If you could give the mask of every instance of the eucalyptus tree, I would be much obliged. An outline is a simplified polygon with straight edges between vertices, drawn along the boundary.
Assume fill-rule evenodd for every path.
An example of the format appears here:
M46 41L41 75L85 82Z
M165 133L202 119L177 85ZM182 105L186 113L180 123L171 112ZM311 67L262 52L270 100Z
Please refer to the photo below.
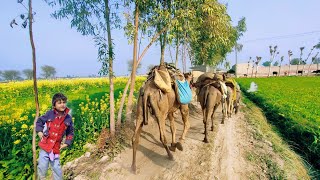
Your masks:
M303 61L303 65L302 72L304 72L305 65L307 62L307 61L309 58L311 54L316 47L316 45L314 45L311 49L306 59L304 60ZM312 63L313 62L309 63L312 64ZM309 75L309 72L308 73Z
M28 0L28 7L24 6L23 0L18 0L18 4L19 3L26 9L26 13L21 14L20 17L23 20L22 27L25 28L28 26L29 32L29 38L32 51L32 55L33 73L33 86L35 102L36 111L35 118L33 124L33 133L32 144L33 164L33 169L34 173L33 175L33 179L37 179L37 166L36 145L36 122L39 116L40 112L38 96L38 90L36 72L36 52L34 40L33 35L33 25L35 12L33 12L32 5L32 0ZM15 18L11 21L10 26L13 27L13 25L18 25Z
M312 57L312 61L309 66L308 70L308 74L309 76L310 72L311 65L317 63L317 71L318 69L318 62L320 61L315 62L317 59L317 57L319 53L318 51L314 57Z
M271 56L270 61L269 68L268 77L270 77L272 63L275 58L279 53L277 50L277 45L273 47L271 46L269 46L270 56Z
M280 76L281 70L281 66L284 59L284 56L281 56L280 61L279 67L279 71L278 75Z
M249 73L250 62L252 58L251 56L248 61L247 70L247 78L249 76L248 71Z
M225 57L228 52L230 52L235 45L237 40L240 36L242 32L237 30L240 22L244 22L244 19L238 23L237 27L233 27L231 24L231 17L227 14L225 5L223 5L216 1L205 0L197 9L195 16L197 20L190 26L192 30L190 36L190 41L191 51L194 56L194 61L191 63L194 65L208 65L215 66L221 62Z
M255 64L255 60L253 58L252 60L252 66L251 79L253 76L254 68Z
M290 76L291 64L291 58L293 54L291 50L288 50L288 54L289 64L288 76Z
M31 69L24 69L22 72L26 78L26 79L31 80L33 76L33 70Z
M237 71L238 57L238 52L242 51L243 45L238 43L237 42L234 48L235 54L235 65L236 63L235 68L235 75L237 78L237 73L238 75Z
M112 36L111 31L112 28L120 28L120 19L117 12L120 5L120 1L114 0L89 0L85 1L79 0L75 0L71 1L67 0L45 0L49 5L53 6L57 6L61 9L56 10L52 15L55 19L60 19L64 18L71 19L71 27L74 28L83 35L88 35L93 36L96 46L98 46L98 59L102 64L101 68L99 72L100 75L109 75L110 118L109 118L111 135L114 135L115 131L115 125L114 90L114 73L113 69L114 53L114 45Z
M297 66L296 73L298 76L298 71L300 63L303 63L302 60L303 51L305 47L300 47L300 56ZM302 71L302 73L303 73L303 72ZM301 75L302 75L302 74L301 73Z
M256 64L256 68L255 77L257 77L258 67L260 60L261 62L262 57L258 57L257 55L255 63Z

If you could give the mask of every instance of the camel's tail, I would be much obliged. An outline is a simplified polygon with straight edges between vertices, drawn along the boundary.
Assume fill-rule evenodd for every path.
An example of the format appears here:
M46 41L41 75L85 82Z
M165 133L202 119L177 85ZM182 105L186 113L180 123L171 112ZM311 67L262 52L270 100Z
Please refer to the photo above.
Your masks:
M204 100L204 105L203 103L204 106L202 107L206 107L208 95L209 94L209 90L210 86L207 86L205 91Z

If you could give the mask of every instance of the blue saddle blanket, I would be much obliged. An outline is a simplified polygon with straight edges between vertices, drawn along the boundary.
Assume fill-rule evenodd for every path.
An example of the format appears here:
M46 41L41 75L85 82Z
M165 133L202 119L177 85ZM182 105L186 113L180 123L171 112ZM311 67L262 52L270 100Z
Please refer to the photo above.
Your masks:
M192 92L190 88L189 83L186 81L182 81L176 80L177 85L178 89L178 93L179 97L178 98L181 104L187 104L191 102L192 98Z

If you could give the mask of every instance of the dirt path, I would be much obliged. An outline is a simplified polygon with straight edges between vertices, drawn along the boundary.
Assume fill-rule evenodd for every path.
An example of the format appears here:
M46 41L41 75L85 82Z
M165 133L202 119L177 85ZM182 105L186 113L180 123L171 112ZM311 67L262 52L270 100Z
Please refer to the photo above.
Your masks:
M242 167L246 167L246 163L243 159L241 153L241 146L242 132L240 127L241 121L239 121L241 114L228 119L224 124L220 124L222 110L218 109L215 122L215 128L213 132L209 131L209 139L210 143L206 144L202 142L204 136L202 133L204 132L202 114L198 103L193 103L190 118L191 127L183 144L184 151L177 150L173 153L174 157L174 161L169 160L165 151L159 139L159 135L158 126L156 122L152 120L148 126L144 126L139 145L137 155L137 164L138 174L133 174L130 169L132 160L132 148L125 149L121 154L116 157L112 163L106 166L101 164L99 175L95 177L98 179L140 179L228 179L241 179L246 175ZM182 134L182 120L178 113L176 118L177 130L177 139ZM167 137L171 142L171 135L169 127L167 123ZM79 176L75 179L88 179L83 176Z

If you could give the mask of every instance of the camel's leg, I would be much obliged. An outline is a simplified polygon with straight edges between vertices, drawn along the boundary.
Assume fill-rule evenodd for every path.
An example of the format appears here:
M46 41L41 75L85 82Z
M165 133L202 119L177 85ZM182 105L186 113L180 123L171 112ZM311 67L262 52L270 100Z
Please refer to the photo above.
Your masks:
M203 110L202 108L203 118L203 123L205 126L206 121L205 116L206 118L206 108L204 108ZM204 132L201 134L205 134L205 130Z
M207 127L208 123L208 119L211 118L213 112L213 108L211 107L207 107L206 110L205 120L203 121L205 121L204 125L205 131L205 137L203 141L203 142L208 143L209 143L208 138L208 132Z
M226 111L225 113L226 110L225 108L225 104L222 99L222 119L221 124L224 124L224 121L226 117Z
M175 138L176 133L176 129L173 115L173 112L172 112L168 114L168 118L170 122L170 126L172 137L172 142L170 147L168 148L172 151L175 151L176 147L176 141L175 143L176 136Z
M140 136L143 125L143 121L142 118L138 118L136 124L136 126L134 134L132 138L133 157L132 164L131 168L134 173L136 173L136 155L137 147L139 143Z
M167 142L165 134L165 118L163 118L163 116L159 114L158 113L157 119L158 117L158 122L160 134L160 140L162 143L164 147L167 152L168 156L170 160L173 160L173 156L169 149L169 145L168 147Z
M185 137L190 127L189 116L189 109L188 105L181 105L180 107L180 111L182 115L182 119L184 124L184 127L182 135L179 140L181 141L179 142L183 142L185 139Z
M212 127L211 125L211 131L213 131L214 127L214 118L216 110L218 107L218 105L215 105L213 111L212 115L211 116L211 123Z

